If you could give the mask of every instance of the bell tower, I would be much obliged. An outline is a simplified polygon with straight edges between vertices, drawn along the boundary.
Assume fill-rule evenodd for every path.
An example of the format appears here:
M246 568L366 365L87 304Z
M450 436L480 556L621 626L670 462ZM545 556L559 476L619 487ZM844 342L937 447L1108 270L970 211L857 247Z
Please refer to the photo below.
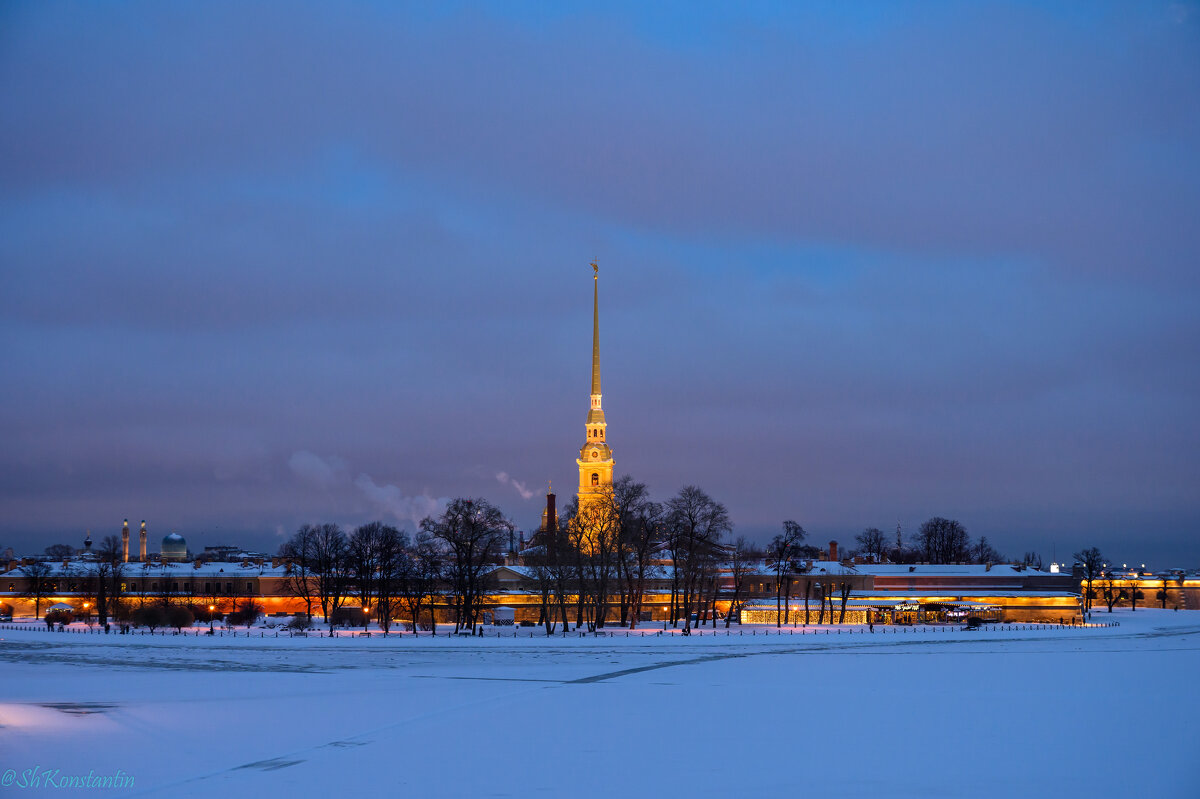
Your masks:
M586 439L577 460L580 476L578 496L581 505L602 492L612 484L614 463L611 451L607 443L605 414L602 408L598 308L598 265L593 261L592 266L594 274L592 365L590 405L586 421Z

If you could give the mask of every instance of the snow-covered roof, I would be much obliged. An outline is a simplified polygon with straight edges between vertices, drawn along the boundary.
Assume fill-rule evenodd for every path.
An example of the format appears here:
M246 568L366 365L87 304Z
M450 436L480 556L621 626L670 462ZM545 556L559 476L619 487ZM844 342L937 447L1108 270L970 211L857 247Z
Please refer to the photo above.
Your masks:
M993 564L990 568L985 564L859 564L855 567L859 573L880 576L958 576L985 577L1010 577L1034 575L1049 575L1049 572L1044 572L1028 567L1020 567L1009 564Z
M196 576L284 576L287 568L281 564L273 568L268 560L261 567L251 563L243 566L241 562L213 562L202 563L198 568L191 562L131 562L123 564L125 576L136 577L143 575L152 576L167 574L181 577ZM96 574L101 564L93 561L73 560L65 564L60 561L43 561L50 569L47 575L51 579L63 577L84 577ZM18 566L2 573L11 576L22 577L27 566Z

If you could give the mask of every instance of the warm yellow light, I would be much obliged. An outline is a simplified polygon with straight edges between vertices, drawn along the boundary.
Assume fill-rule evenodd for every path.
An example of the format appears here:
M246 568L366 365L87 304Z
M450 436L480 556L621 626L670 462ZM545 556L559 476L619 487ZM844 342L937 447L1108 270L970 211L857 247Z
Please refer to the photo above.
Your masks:
M215 609L213 605L209 605L208 608L210 612L214 610Z
M84 602L86 603L83 603L83 608L86 609L89 607L89 603L88 602Z

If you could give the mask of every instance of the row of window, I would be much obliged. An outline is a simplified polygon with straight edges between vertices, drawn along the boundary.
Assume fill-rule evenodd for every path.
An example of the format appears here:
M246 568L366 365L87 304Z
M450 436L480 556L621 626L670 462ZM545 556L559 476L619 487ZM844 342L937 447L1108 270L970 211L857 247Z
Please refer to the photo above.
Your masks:
M204 592L208 593L221 591L221 583L211 583L205 582L203 588ZM230 582L225 584L225 592L229 594L233 594L233 583ZM179 582L172 582L170 590L177 592L181 589ZM254 588L252 582L246 582L246 592L253 592ZM184 591L189 591L193 588L191 582L184 582ZM150 591L157 591L159 587L158 582L152 582ZM125 591L124 584L121 589Z
M589 436L591 438L600 439L604 439L604 433L603 429L599 428L595 428L590 431Z
M203 587L204 592L221 591L221 583L214 584L206 582ZM233 583L228 581L225 585L225 593L233 594ZM52 583L47 593L57 593L59 588L57 583ZM70 593L79 590L75 583L70 583L67 588ZM170 590L178 592L180 588L179 582L172 582ZM254 587L252 582L246 582L246 592L254 592ZM151 582L150 591L156 591L160 588L158 582ZM16 583L9 583L8 588L9 593L16 591ZM191 582L184 582L184 591L190 591L192 587ZM123 594L129 590L126 583L122 583L120 589Z

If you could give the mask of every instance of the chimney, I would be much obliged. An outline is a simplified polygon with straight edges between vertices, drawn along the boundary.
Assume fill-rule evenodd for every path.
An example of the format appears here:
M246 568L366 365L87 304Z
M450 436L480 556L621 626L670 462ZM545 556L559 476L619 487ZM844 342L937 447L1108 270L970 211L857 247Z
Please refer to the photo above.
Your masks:
M556 497L551 488L546 496L546 530L556 530L558 526L558 520L556 508Z
M838 554L838 544L836 540L834 540L829 542L829 560L835 562L839 561Z
M139 535L139 561L143 562L147 562L147 533L145 520L142 520Z
M129 562L129 536L128 519L125 519L122 530L122 556L123 562Z

